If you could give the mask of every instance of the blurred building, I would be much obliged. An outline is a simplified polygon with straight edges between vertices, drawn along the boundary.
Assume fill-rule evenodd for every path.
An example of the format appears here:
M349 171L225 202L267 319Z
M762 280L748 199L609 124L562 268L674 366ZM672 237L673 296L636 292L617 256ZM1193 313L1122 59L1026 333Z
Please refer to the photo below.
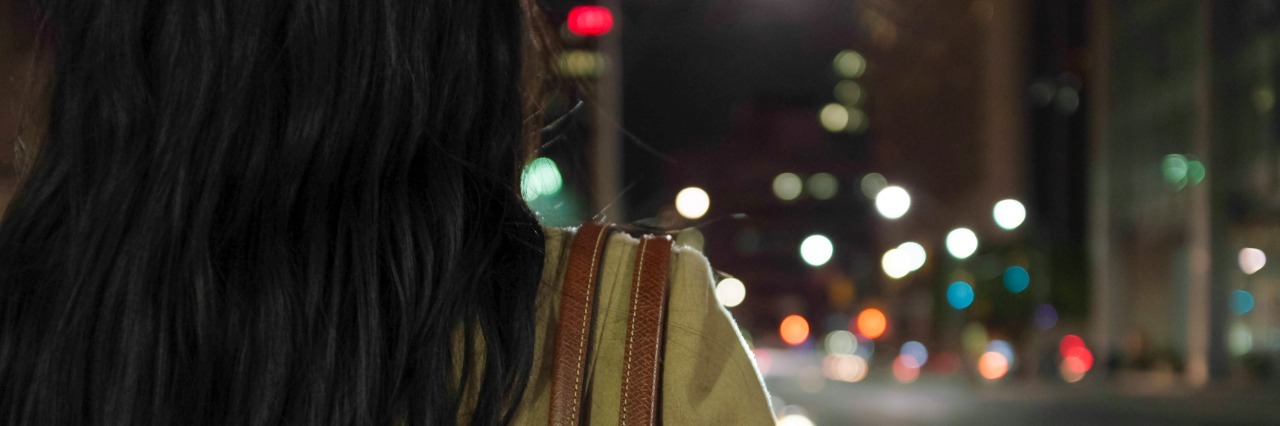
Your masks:
M1195 386L1216 378L1275 380L1276 354L1280 352L1276 271L1266 267L1266 255L1276 253L1280 180L1275 103L1280 16L1276 1L1222 2L1170 1L1093 2L1096 82L1090 93L1096 99L1091 140L1091 246L1094 265L1094 336L1111 348L1117 369L1142 371L1168 369Z

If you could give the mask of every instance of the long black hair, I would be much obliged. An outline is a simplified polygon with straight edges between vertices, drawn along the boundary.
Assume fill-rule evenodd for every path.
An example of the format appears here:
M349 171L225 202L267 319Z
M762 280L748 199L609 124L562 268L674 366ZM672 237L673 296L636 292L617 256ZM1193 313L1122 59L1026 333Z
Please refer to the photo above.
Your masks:
M541 228L516 191L530 123L526 99L530 9L519 0L37 0L33 10L54 57L46 140L0 227L0 424L331 424L454 423L462 411L475 424L507 422L519 401L531 366L535 297L543 261Z

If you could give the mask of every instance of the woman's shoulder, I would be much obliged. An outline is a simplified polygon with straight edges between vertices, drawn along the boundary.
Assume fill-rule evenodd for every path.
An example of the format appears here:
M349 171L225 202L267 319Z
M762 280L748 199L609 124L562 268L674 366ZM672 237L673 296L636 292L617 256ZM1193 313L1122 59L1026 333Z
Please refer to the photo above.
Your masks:
M696 423L712 419L736 419L738 424L772 424L767 395L753 359L731 315L715 298L713 271L707 258L698 250L678 243L673 249L669 272L663 380L668 384L683 383L689 386L663 386L663 421L670 424ZM626 334L629 295L640 240L623 232L613 232L606 244L603 258L600 263L595 325L593 333L597 377L593 380L595 401L595 412L605 417L592 420L609 421L607 413L616 412L616 394L620 381L613 373L621 373L623 341ZM540 298L540 322L545 336L550 337L556 311L567 258L576 228L546 228L546 267ZM543 342L540 353L542 357L552 356L548 342Z
M580 227L544 227L546 268L555 272L567 258L572 240ZM625 232L612 232L604 249L605 259L602 263L603 267L615 266L619 263L624 263L628 259L634 260L634 256L640 245L639 239ZM711 271L709 262L702 252L695 248L680 243L678 238L672 249L673 261L672 268L683 267L690 267Z

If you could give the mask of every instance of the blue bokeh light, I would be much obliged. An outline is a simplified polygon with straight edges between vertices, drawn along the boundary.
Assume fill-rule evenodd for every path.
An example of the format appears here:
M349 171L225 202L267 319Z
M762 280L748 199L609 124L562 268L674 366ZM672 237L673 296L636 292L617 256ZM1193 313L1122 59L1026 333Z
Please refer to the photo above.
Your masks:
M1058 313L1054 307L1048 304L1042 304L1037 306L1034 312L1034 322L1037 328L1044 330L1048 330L1054 327L1058 320Z
M964 309L971 305L975 297L973 289L969 284L962 281L958 281L951 284L947 291L947 299L950 305L957 309Z
M928 360L928 352L925 346L921 343L917 341L909 341L904 343L900 349L900 355L910 356L916 361L919 366L923 366Z
M993 340L986 345L985 352L996 352L1002 354L1007 361L1010 367L1014 364L1015 354L1011 345L1007 341L1001 340Z

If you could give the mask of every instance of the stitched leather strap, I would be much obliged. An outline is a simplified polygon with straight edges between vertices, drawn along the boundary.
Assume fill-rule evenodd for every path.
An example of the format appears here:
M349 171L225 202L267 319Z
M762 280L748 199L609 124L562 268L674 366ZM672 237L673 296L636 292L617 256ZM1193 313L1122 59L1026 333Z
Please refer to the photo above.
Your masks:
M659 383L665 313L666 290L672 241L670 236L660 236L646 235L641 242L637 257L633 283L631 289L619 423L623 425L654 425L659 394Z
M583 391L586 386L584 372L590 343L596 285L605 247L612 225L592 222L582 225L572 241L560 301L550 400L549 424L553 426L576 425L580 423Z

